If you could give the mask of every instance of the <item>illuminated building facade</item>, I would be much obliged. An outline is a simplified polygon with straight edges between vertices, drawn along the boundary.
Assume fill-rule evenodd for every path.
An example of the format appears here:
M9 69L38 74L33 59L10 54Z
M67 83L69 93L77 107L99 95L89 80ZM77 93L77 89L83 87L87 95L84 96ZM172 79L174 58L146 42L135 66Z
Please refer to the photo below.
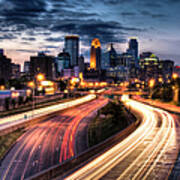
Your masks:
M140 67L140 72L141 80L145 81L149 81L148 80L153 78L154 79L158 79L160 74L160 61L158 57L152 53L150 52L145 52L140 55L140 59L139 63Z
M93 39L91 46L91 52L90 57L91 55L90 60L90 69L97 70L101 70L101 45L99 39L95 38L96 39Z
M160 63L160 72L162 75L163 80L164 82L168 82L168 80L171 80L173 72L174 64L174 62L170 60L161 60Z
M68 35L70 36L66 36L65 39L65 52L69 53L70 57L70 66L73 67L78 65L79 51L79 36L75 35Z
M180 78L180 66L175 66L173 69L173 73L179 74L178 75Z

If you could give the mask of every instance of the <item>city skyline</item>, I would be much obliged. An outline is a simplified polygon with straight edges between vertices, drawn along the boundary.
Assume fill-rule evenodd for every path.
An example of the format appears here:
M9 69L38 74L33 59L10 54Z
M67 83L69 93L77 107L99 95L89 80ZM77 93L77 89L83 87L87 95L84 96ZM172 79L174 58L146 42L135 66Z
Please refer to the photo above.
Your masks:
M114 43L116 49L122 52L127 48L128 38L134 36L138 37L138 41L140 45L140 52L147 51L152 51L158 56L163 59L172 59L179 65L180 54L178 50L180 39L178 35L178 30L180 26L178 22L180 15L178 11L180 6L180 2L175 0L155 1L148 1L144 2L139 0L133 2L120 0L104 0L103 2L89 1L84 0L80 3L77 1L71 1L65 0L60 2L53 0L36 0L24 2L21 2L13 0L0 0L1 7L1 11L0 15L1 19L1 23L0 34L1 34L0 43L1 48L5 49L6 55L11 58L14 62L23 64L24 60L29 60L30 56L37 54L37 51L45 51L53 55L57 55L64 48L64 36L70 34L76 34L80 36L80 54L84 54L86 59L90 57L90 46L92 39L99 38L103 48L108 43Z

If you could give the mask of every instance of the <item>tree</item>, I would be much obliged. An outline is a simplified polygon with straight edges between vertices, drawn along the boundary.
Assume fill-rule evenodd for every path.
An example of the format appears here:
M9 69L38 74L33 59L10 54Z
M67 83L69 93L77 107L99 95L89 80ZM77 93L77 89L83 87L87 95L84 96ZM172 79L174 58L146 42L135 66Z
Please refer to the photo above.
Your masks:
M65 81L59 80L61 81L58 81L59 88L62 92L63 91L67 88L67 82Z
M19 96L18 101L18 105L22 105L23 103L23 96Z
M5 98L5 108L7 112L9 109L9 107L10 103L9 105L10 101L10 98Z
M16 105L16 100L14 99L12 99L11 104L12 102L13 109L15 109Z

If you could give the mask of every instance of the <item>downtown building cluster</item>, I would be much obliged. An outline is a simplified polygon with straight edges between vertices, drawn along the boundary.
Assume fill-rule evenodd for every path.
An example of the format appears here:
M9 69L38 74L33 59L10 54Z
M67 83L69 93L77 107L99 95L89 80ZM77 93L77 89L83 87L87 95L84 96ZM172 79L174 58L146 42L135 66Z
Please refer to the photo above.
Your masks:
M152 78L156 80L162 78L164 82L166 82L171 79L173 71L178 71L179 67L174 67L174 62L170 60L162 60L151 52L144 52L139 55L139 46L138 42L136 38L130 38L126 52L121 53L117 52L112 43L108 44L106 50L102 49L101 44L99 39L94 39L91 44L90 51L90 63L85 61L83 55L79 55L80 47L80 40L79 36L75 35L70 35L65 37L64 42L64 46L63 51L59 53L56 57L48 55L43 52L39 52L36 56L31 56L29 61L24 61L24 72L20 74L20 65L15 64L8 58L3 54L3 50L1 50L0 55L0 77L1 81L6 81L12 79L19 78L21 74L26 76L29 80L34 78L37 74L42 73L47 80L56 81L60 79L67 79L73 77L79 77L80 72L85 80L90 81L102 81L113 82L132 81L136 79L146 82Z

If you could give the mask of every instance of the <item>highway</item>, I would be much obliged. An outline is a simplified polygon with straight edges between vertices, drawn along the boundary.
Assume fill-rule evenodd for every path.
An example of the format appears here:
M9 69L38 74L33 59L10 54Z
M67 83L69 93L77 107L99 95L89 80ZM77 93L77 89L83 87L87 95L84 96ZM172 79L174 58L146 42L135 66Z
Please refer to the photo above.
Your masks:
M126 105L131 111L136 112L137 117L141 117L142 121L139 127L130 135L125 139L104 153L85 165L75 172L67 177L65 178L68 180L80 179L85 180L108 179L116 179L121 180L132 179L136 180L147 179L151 180L154 179L167 179L170 174L176 160L179 148L178 146L175 120L172 115L167 112L160 109L149 106L127 98L124 98Z
M29 128L27 132L22 136L20 138L15 145L8 154L3 161L0 167L0 180L17 180L24 179L52 166L63 162L83 151L87 148L87 126L88 122L86 117L90 114L103 106L107 104L108 100L103 98L99 98L85 104L72 108L70 108L62 112L57 113L53 117L45 119L44 121L33 126Z
M87 95L81 98L80 98L63 103L58 104L56 105L52 105L47 107L36 109L35 110L22 113L15 115L13 115L6 117L0 119L0 131L12 126L28 121L34 118L37 118L41 116L61 110L63 110L70 107L81 104L88 101L95 99L96 97L95 95L91 94L92 95ZM25 117L26 114L26 119Z

